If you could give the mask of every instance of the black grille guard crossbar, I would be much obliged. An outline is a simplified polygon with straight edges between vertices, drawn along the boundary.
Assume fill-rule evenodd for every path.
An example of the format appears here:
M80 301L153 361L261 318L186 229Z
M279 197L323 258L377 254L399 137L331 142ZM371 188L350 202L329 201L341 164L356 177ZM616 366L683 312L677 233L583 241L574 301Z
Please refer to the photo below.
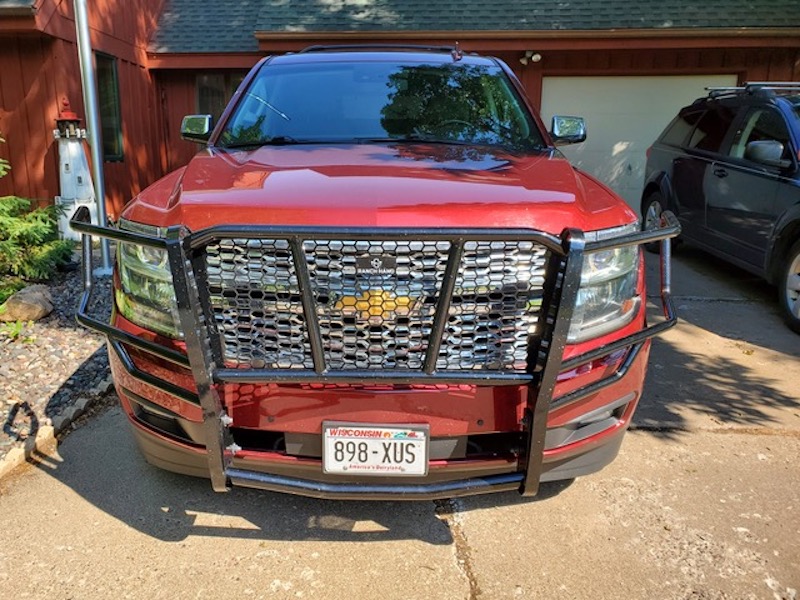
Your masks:
M324 497L351 497L357 489L351 484L338 486L242 470L231 465L237 449L230 434L227 415L215 385L221 383L292 383L498 385L525 385L528 389L525 423L527 440L517 475L470 479L445 485L403 486L363 485L364 497L397 493L404 497L426 497L440 492L455 495L517 487L522 495L536 495L542 470L548 411L575 402L623 378L647 339L672 327L677 321L671 297L671 239L681 231L674 214L665 212L659 229L589 242L581 230L567 229L559 236L528 229L330 228L220 225L193 233L178 225L161 231L164 237L91 224L89 209L80 206L71 219L71 227L82 235L82 267L83 291L76 317L80 324L106 335L126 370L135 377L167 393L201 406L210 476L215 491L226 491L231 484ZM418 371L364 370L327 370L309 279L302 256L302 241L326 238L360 240L382 239L448 241L451 245L423 368ZM203 306L203 295L197 284L198 251L213 241L238 238L287 240L291 248L307 324L314 369L230 369L217 366L211 344L212 334ZM539 331L530 337L526 372L487 371L473 372L435 370L464 241L529 241L545 247L549 252ZM664 319L635 333L568 360L562 360L579 288L584 255L589 252L660 242L661 300ZM162 249L167 252L186 349L185 354L127 332L88 314L93 292L92 237ZM624 349L628 355L614 374L554 400L553 395L558 374ZM190 369L197 386L197 394L180 390L174 384L136 369L124 345L139 349L184 368Z

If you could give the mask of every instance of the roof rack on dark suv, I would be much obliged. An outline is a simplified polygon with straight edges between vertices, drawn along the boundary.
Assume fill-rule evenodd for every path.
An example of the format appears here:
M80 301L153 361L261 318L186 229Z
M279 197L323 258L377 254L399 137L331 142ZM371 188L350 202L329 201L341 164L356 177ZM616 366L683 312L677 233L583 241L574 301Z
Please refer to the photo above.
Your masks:
M715 98L724 95L735 94L739 93L754 94L764 93L769 96L774 96L775 92L786 91L800 91L800 82L748 82L741 86L729 86L707 87L705 88L708 93L708 98Z

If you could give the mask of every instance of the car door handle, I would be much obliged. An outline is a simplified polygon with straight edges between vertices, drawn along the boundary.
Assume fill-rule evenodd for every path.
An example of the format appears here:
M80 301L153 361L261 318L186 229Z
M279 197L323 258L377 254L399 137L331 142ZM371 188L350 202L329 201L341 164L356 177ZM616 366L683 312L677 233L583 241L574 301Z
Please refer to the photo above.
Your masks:
M728 172L726 169L717 167L713 170L713 174L718 177L720 178L724 178L728 176Z

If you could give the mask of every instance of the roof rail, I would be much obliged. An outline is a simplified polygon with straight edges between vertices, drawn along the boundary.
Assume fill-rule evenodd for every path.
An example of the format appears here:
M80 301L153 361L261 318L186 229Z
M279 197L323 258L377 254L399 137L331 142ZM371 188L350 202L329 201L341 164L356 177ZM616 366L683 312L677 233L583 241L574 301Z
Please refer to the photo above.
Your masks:
M746 86L753 86L764 87L772 89L796 89L800 88L800 82L796 81L792 82L790 81L788 82L747 82Z
M345 44L341 45L312 45L301 50L297 53L323 52L330 51L387 50L394 51L415 50L420 51L450 53L458 52L458 45L452 46L404 45L406 44Z
M777 91L788 91L795 90L800 91L800 82L748 82L741 86L706 87L705 90L709 92L708 96L712 98L727 94L742 92L753 94L760 92L764 92L773 95Z
M723 94L745 91L746 88L742 86L716 86L712 87L705 87L705 89L708 93L708 96L712 98Z

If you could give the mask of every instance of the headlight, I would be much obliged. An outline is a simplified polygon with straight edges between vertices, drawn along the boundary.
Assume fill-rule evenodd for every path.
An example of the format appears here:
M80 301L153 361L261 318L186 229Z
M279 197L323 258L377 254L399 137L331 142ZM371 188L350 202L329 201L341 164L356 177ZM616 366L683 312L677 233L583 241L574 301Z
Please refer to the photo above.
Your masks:
M620 248L587 253L584 257L580 288L577 297L576 305L568 336L568 342L577 343L600 336L625 326L633 320L640 307L641 299L636 292L638 280L640 250L638 246ZM638 223L629 226L587 233L587 241L606 239L638 231Z
M115 290L116 305L125 318L142 327L170 337L179 339L183 337L178 324L177 305L166 251L159 249L128 243L119 243L117 252L120 283L120 289Z

